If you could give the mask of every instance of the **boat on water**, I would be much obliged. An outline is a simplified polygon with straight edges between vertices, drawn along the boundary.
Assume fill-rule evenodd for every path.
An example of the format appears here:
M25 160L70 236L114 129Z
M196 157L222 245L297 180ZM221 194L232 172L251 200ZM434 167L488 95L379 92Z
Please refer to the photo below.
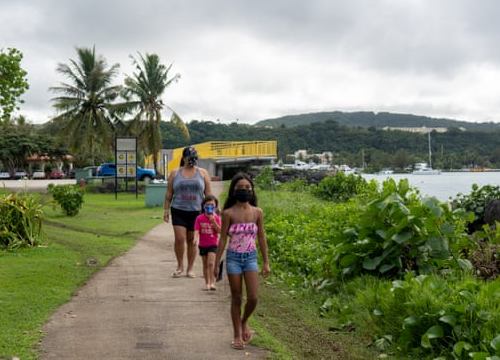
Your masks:
M412 174L417 175L440 175L441 171L437 169L433 169L432 166L432 160L431 145L430 130L428 133L428 146L429 162L428 164L424 162L415 164Z
M383 169L376 174L381 175L389 175L394 174L394 171L391 169Z
M437 175L441 174L441 171L437 169L434 169L431 167L426 163L416 163L412 174L417 175Z

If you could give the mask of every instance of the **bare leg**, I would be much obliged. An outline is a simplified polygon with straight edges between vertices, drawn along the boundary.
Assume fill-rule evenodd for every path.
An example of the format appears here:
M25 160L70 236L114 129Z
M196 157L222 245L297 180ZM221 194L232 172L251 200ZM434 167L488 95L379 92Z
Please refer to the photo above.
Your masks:
M235 345L237 343L241 344L243 340L242 341L241 326L241 315L242 293L242 276L234 274L228 274L228 276L231 292L231 316L233 325L234 341Z
M175 239L174 248L175 253L177 262L177 271L181 272L182 273L184 269L183 262L184 253L185 249L186 236L187 236L186 232L186 228L181 226L173 226Z
M244 342L249 342L252 336L251 330L248 326L248 320L251 315L255 309L257 304L258 285L259 285L257 272L245 272L244 276L246 288L247 299L244 310L243 316L241 320L242 332L242 338Z
M206 260L207 258L207 263L208 283L211 289L215 289L215 284L214 271L216 254L210 251L207 255Z
M200 256L202 257L203 267L203 274L205 282L205 286L207 290L210 288L210 273L207 264L207 257L209 256ZM213 273L213 270L212 271Z
M187 273L188 275L193 273L193 268L196 255L197 252L196 245L194 238L194 231L187 231L186 242L187 240L187 258L188 262Z

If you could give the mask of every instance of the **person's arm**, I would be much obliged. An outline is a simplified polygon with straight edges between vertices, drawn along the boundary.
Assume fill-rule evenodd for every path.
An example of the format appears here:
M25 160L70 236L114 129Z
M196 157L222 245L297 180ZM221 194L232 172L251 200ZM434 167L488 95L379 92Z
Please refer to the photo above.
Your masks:
M262 209L258 208L258 216L257 220L258 234L257 233L258 239L259 247L263 260L262 275L267 276L270 272L270 268L268 256L268 249L267 242L264 229L263 213Z
M175 175L175 171L172 171L169 176L167 182L167 191L165 196L164 205L164 215L163 217L164 221L168 223L170 218L170 212L169 214L171 202L173 197L173 180Z
M198 216L195 220L194 229L194 244L200 244L201 230L200 219Z
M219 266L224 250L226 246L229 226L230 226L230 217L228 213L228 211L223 211L222 216L221 236L220 239L217 251L215 264L214 271L214 275L216 279L218 276L219 270Z
M202 168L199 168L204 179L205 187L204 196L212 195L211 183L211 179L209 174L207 170Z
M209 215L207 216L210 222L212 227L217 234L221 233L221 221L219 216L215 214L211 215Z

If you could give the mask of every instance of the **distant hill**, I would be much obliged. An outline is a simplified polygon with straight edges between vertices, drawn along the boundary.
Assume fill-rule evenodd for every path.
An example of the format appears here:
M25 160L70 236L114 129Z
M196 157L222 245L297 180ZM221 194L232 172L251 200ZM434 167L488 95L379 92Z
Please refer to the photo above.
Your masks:
M335 121L340 125L352 127L369 127L382 128L386 126L395 127L436 127L457 128L462 127L470 131L487 131L500 130L500 123L474 123L449 119L434 118L408 114L401 114L385 112L347 112L335 111L333 112L324 112L293 115L289 115L277 118L263 120L256 123L255 126L267 126L275 128L282 126L289 127L304 125L331 120Z

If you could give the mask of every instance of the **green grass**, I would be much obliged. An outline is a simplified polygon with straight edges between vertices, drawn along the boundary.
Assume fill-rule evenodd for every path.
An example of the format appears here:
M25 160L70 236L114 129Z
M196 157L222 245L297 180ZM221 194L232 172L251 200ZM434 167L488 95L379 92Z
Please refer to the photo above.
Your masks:
M256 331L257 335L251 344L271 350L270 359L374 359L379 355L373 348L369 346L372 342L370 337L354 328L338 331L338 324L336 320L330 317L320 317L319 310L324 297L306 292L296 291L273 278L271 281L261 285L258 306L251 325Z
M22 359L37 359L36 345L42 337L41 328L55 310L70 299L73 293L95 272L107 264L110 260L131 248L139 237L153 227L161 222L162 211L158 208L145 208L143 195L136 200L133 194L119 194L117 201L112 194L86 194L83 208L78 216L70 218L63 215L60 209L53 209L48 203L44 208L46 216L43 229L46 239L41 247L22 249L14 252L0 251L0 357L18 356Z

